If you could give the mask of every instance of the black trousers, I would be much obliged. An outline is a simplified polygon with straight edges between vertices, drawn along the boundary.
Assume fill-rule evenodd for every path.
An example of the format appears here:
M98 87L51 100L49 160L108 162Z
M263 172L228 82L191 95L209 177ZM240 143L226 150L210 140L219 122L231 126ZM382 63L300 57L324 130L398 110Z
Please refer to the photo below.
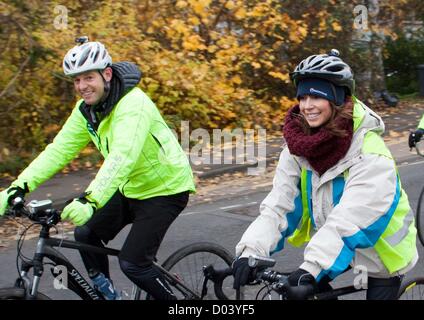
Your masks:
M366 295L366 300L397 300L399 291L403 277L404 276L394 276L396 277L384 278L378 278L368 277L368 287ZM330 282L333 280L326 276L321 279L321 280L318 284L318 292L324 292L328 291L332 289ZM350 267L344 271L345 272L350 269Z
M75 240L99 246L105 245L111 240L127 225L132 223L131 229L122 247L118 259L126 261L138 266L143 267L151 266L153 261L156 259L156 254L168 228L186 206L189 198L189 191L173 195L165 196L159 196L144 200L138 200L126 198L118 191L103 208L99 209L85 225L75 229ZM109 278L109 272L108 259L106 255L80 251L84 263L88 271L93 270L102 272Z

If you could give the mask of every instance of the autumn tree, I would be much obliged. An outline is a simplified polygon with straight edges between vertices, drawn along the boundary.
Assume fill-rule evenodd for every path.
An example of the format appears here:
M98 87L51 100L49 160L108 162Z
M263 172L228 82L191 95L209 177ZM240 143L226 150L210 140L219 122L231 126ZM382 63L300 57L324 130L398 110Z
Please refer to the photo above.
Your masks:
M279 131L285 112L295 103L293 86L288 75L302 59L311 54L324 53L333 48L340 49L343 58L356 70L366 67L369 60L351 45L355 3L343 0L298 1L292 0L163 0L85 1L68 0L59 2L35 0L27 1L8 1L0 3L0 43L3 49L0 55L0 138L0 171L9 171L23 165L38 153L56 134L72 109L77 98L74 94L71 80L63 76L61 65L64 54L74 44L75 36L88 35L90 39L104 42L115 61L133 61L142 69L143 76L140 86L154 101L172 127L178 131L182 120L190 120L190 128L265 128Z

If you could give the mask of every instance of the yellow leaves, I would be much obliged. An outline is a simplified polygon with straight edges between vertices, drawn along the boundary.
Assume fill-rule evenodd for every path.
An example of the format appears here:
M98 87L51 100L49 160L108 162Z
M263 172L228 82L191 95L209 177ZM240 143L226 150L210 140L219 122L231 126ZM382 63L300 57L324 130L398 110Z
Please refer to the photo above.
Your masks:
M229 10L233 10L231 9L235 8L236 4L235 5L234 1L227 1L225 4L225 8Z
M189 23L193 25L199 25L200 23L200 21L197 17L193 16L194 17L190 17L188 20Z
M306 28L302 26L299 26L298 31L303 38L305 38L308 32Z
M203 18L207 17L208 14L207 9L210 4L213 1L209 0L190 0L188 1L192 8L195 13Z
M290 30L289 35L289 39L294 42L298 44L302 42L304 40L308 33L308 31L306 27L300 25L298 26L294 25Z
M202 42L201 38L197 35L191 35L183 40L183 48L187 50L193 51L200 50L205 50L206 48L206 47Z
M2 152L7 158L10 154L10 150L8 148L4 147L2 150Z
M177 1L176 6L178 9L182 9L187 7L188 3L185 1L179 0L181 1Z
M235 18L239 20L240 20L245 18L247 14L246 10L242 7L238 9L234 14Z
M150 25L146 31L148 34L151 34L155 32L154 28L151 26Z
M217 94L222 95L226 95L231 94L234 92L234 88L226 83L220 82L213 85L213 88L216 93Z
M249 16L254 17L262 17L264 14L264 7L259 4L258 5L257 4L251 12L250 12Z
M231 79L233 83L237 84L238 85L242 83L241 77L238 75L235 76Z
M14 155L16 147L29 150L42 146L57 132L58 128L50 126L46 114L52 112L51 118L59 124L65 119L73 105L72 85L64 82L55 75L61 73L60 58L72 44L75 30L88 35L94 40L104 41L115 61L134 61L140 66L144 74L140 87L150 96L164 114L190 120L194 126L207 128L237 125L254 126L259 123L264 127L272 125L272 121L281 109L287 108L295 101L279 95L292 93L288 71L301 57L324 45L317 40L317 44L308 41L308 47L302 42L310 35L315 42L319 36L325 37L343 30L343 22L332 18L332 10L324 0L320 6L312 4L304 9L293 1L264 0L258 1L234 0L182 0L128 1L118 2L110 0L103 1L101 6L91 6L89 12L76 0L68 0L74 4L67 6L71 11L68 29L59 31L52 30L52 13L34 14L34 19L20 19L21 15L14 15L27 29L42 52L51 52L45 60L36 55L29 68L23 69L16 83L25 83L25 87L15 86L5 101L1 101L0 109L6 109L12 104L17 115L13 118L3 113L0 119L0 136L13 138L24 135L22 139L15 138L11 144L2 142ZM19 69L20 58L28 55L27 42L18 43L18 35L12 33L11 43L4 41L0 42L6 50L1 62L0 87L4 87ZM9 0L8 11L19 13L20 9ZM37 117L30 116L34 105L39 105ZM86 24L79 26L80 21L76 17L85 15ZM42 0L30 0L41 8ZM281 86L281 93L268 89ZM8 36L9 26L5 26L5 40ZM208 123L212 116L216 117L212 124ZM346 40L341 38L337 44Z
M325 32L327 28L327 23L325 18L321 18L320 21L318 29L319 32Z
M342 30L342 28L340 24L338 22L334 21L331 25L334 31L338 32Z
M260 69L261 68L261 64L260 64L256 62L251 62L251 65L256 69Z
M184 34L188 33L188 29L186 25L182 20L175 19L171 21L171 25L170 25L172 29L170 30L175 30L177 33Z
M215 45L211 45L209 46L208 46L207 50L209 53L213 53L217 51L218 49L219 48Z
M270 61L268 61L271 60L270 57L266 56L262 59L260 59L260 63L263 65L267 66L267 67L271 68L273 67L273 63ZM270 59L268 60L266 59Z
M272 71L268 73L270 75L275 78L282 80L284 82L289 83L290 81L289 75L288 73L284 73L284 74L280 72L272 72Z
M297 100L295 99L291 99L286 96L282 96L284 97L281 97L279 102L281 106L285 109L288 109L297 103Z
M194 81L193 80L198 83L200 83L203 81L205 81L209 69L207 65L200 65L199 67L192 71L193 78L190 80Z

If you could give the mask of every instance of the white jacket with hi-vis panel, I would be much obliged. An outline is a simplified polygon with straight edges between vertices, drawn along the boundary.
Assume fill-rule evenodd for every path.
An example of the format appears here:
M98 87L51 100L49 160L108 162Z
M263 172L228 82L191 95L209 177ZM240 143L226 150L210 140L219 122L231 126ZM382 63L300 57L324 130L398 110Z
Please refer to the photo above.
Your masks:
M286 240L294 246L301 246L308 243L304 251L304 263L299 267L309 272L319 281L325 276L333 279L350 266L365 271L372 277L385 278L403 274L413 268L418 259L416 244L416 231L413 212L410 207L407 195L402 188L395 162L381 136L384 131L384 123L380 117L356 98L354 98L354 132L351 145L345 157L321 176L314 171L305 158L292 155L286 146L282 151L273 181L273 188L260 205L260 214L246 230L236 248L236 257L247 257L251 255L268 256L283 249Z

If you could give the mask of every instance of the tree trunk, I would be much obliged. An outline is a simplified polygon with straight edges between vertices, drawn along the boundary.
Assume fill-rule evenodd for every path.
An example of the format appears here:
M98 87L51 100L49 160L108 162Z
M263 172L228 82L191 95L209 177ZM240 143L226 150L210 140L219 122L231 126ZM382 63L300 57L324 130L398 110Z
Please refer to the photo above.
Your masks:
M361 92L367 97L371 97L372 93L376 91L380 91L386 89L385 78L382 54L385 39L383 34L379 31L380 27L378 15L379 9L379 0L367 0L363 6L357 6L355 11L355 24L354 31L352 35L352 47L355 51L359 59L363 62L362 66L356 72L355 76L358 90L356 91Z

